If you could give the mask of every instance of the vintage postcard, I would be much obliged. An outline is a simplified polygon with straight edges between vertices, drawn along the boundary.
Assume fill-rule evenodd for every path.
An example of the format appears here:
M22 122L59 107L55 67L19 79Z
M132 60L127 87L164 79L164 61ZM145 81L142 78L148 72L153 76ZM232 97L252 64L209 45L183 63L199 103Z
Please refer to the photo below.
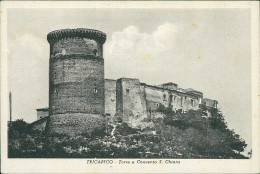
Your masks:
M10 2L3 1L1 7L1 173L256 173L260 173L259 131L259 2L208 2L114 1L87 2L83 1Z

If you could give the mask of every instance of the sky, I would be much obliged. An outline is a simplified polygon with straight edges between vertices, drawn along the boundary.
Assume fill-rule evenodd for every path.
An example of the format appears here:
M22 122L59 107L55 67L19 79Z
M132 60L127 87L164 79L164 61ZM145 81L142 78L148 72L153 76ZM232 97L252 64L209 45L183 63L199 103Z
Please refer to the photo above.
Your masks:
M234 129L246 142L251 148L251 61L250 52L251 48L250 27L250 10L246 9L127 9L104 9L93 8L89 9L8 9L8 72L9 88L13 96L13 119L23 118L26 122L32 122L36 120L36 108L48 107L49 44L46 39L48 33L54 30L68 28L87 28L101 30L107 34L107 40L104 46L105 72L105 78L116 79L123 77L138 78L142 82L153 85L169 82L177 83L182 88L192 88L202 92L206 98L218 100L220 108L230 129Z

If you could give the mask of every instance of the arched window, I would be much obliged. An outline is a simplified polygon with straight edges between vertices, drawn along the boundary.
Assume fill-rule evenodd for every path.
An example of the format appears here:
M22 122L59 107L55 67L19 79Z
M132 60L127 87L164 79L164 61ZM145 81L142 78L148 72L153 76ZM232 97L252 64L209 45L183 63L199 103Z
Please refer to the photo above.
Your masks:
M94 93L97 93L98 92L97 88L94 88Z

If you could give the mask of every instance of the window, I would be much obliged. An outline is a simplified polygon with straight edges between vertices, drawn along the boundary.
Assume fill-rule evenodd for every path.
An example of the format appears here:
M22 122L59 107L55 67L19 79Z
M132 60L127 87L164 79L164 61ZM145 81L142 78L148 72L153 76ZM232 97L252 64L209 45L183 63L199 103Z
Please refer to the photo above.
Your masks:
M199 104L201 104L201 98L199 98Z
M185 101L187 98L187 96L185 96Z
M166 100L166 94L163 94L163 100Z
M58 95L58 90L56 89L54 89L54 95L55 93L57 97Z
M217 102L215 100L214 104L214 108L217 108Z
M97 55L97 51L96 48L93 52L96 57Z
M176 101L176 96L174 96L174 101Z
M97 93L98 91L95 87L94 89L94 93Z
M191 104L194 108L194 100L191 100Z
M126 89L126 92L129 93L129 89Z
M56 72L54 72L53 77L55 80L56 78Z
M181 97L181 106L183 106L183 97Z
M157 108L159 108L159 103L156 104Z

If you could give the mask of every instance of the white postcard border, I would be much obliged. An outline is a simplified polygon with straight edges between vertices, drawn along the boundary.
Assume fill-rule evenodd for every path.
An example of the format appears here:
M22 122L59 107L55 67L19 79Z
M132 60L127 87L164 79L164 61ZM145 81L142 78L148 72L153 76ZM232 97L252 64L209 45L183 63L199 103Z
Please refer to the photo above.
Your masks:
M31 1L17 2L1 2L1 165L1 169L3 173L253 173L260 172L260 160L259 162L260 153L259 149L260 145L259 139L260 135L259 102L259 31L259 2L227 2L223 1L207 2L188 2L184 1L176 2L163 2L145 1L141 2L135 1L129 2L115 1L85 2L81 1L77 2L55 2L51 1L41 2L29 2ZM87 164L87 159L7 159L7 123L9 116L8 103L7 52L8 54L7 44L8 40L7 35L7 10L10 8L94 8L176 8L182 9L187 8L251 8L251 61L252 104L252 144L253 154L251 159L192 159L176 159L176 161L180 161L180 164L137 164L137 159L126 159L136 164L128 164L126 165L118 164L119 159L114 159L112 165L106 164ZM143 161L148 161L151 159L140 159ZM158 163L160 159L155 159Z

